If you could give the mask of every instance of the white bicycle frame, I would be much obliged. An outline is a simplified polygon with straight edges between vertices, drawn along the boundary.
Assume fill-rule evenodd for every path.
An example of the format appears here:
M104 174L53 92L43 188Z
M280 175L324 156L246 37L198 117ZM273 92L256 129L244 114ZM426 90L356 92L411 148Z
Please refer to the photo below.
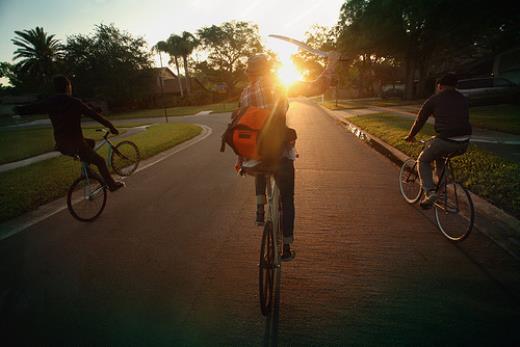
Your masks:
M266 217L266 222L271 222L273 227L274 258L274 266L279 267L281 262L280 255L280 249L279 245L280 235L280 192L273 175L267 175L266 177L267 185L266 190L268 206Z

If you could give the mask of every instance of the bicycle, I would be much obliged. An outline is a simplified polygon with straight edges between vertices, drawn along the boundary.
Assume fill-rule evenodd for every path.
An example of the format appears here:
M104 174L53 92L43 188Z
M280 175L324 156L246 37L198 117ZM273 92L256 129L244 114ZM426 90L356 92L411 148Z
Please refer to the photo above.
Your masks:
M444 162L444 166L439 177L435 190L439 197L437 199L434 204L435 216L437 226L445 237L452 241L462 241L469 235L472 230L474 222L474 208L472 200L468 190L455 180L450 159L454 156L454 152L442 158ZM419 201L424 192L421 186L417 167L418 163L415 158L409 158L402 164L399 175L399 185L401 194L409 204L413 204ZM427 141L422 140L418 141L423 145L423 150Z
M281 205L280 192L273 174L266 175L267 187L266 191L268 206L266 213L265 220L260 249L259 265L259 295L261 312L265 317L271 310L273 299L273 290L275 275L275 271L279 270L281 266L281 250L282 220L281 216L282 210Z
M107 198L107 185L103 179L96 173L89 169L89 164L81 161L81 175L73 182L68 191L67 198L67 206L69 211L73 217L81 221L88 222L95 220L101 214L105 207ZM95 146L93 150L97 151L105 145L108 145L107 165L121 176L130 176L138 167L140 160L140 154L136 145L132 142L127 140L122 141L115 145L108 139L110 132L106 129L97 129L98 132L104 132L102 141ZM79 160L79 156L74 158Z
M260 247L259 264L259 294L260 306L262 315L266 316L270 313L274 299L273 290L277 273L275 272L281 268L282 227L282 213L280 192L273 174L274 168L259 166L261 167L251 168L242 167L239 171L240 175L266 175L266 183L267 208L265 216L265 220Z

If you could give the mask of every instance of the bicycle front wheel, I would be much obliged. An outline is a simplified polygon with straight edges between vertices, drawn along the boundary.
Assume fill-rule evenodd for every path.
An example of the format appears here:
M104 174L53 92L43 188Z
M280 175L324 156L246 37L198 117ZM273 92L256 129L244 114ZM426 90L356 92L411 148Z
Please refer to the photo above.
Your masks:
M400 191L403 197L408 203L413 204L417 202L420 198L422 194L416 159L410 158L405 161L401 167L399 175L399 185Z
M140 161L140 154L137 146L133 142L127 141L123 141L115 145L113 149L110 160L112 167L117 174L121 176L129 176L134 173L137 168Z
M265 316L271 311L273 295L274 271L275 266L274 261L275 244L274 243L273 227L272 223L269 221L265 224L263 233L260 252L259 275L259 295L261 312Z
M474 208L472 200L467 190L457 183L447 183L445 191L440 193L440 196L434 205L435 209L435 215L438 226L444 236L453 241L462 241L469 235L472 229L474 221Z
M80 221L89 222L95 220L102 212L106 204L107 196L106 187L99 178L90 176L88 177L81 177L75 180L68 191L67 198L67 206L72 216Z

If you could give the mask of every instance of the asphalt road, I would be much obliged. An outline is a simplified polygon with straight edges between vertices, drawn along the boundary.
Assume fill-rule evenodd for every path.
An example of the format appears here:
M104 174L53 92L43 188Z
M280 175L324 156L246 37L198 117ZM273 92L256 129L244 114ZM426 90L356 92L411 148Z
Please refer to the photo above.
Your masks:
M234 157L229 149L225 154L218 153L220 136L229 118L227 114L170 119L205 124L213 129L213 134L205 140L129 178L125 189L109 196L107 207L100 218L92 224L77 223L65 210L0 243L1 334L4 341L37 345L259 345L276 342L282 345L487 345L520 344L520 264L484 236L476 232L460 245L450 244L437 230L430 213L404 203L397 188L398 167L344 130L315 105L295 100L290 107L289 124L297 129L299 158L296 163L296 260L282 265L278 314L273 320L275 328L266 332L266 320L260 313L257 292L257 265L261 229L254 226L255 199L252 178L238 178L233 171Z

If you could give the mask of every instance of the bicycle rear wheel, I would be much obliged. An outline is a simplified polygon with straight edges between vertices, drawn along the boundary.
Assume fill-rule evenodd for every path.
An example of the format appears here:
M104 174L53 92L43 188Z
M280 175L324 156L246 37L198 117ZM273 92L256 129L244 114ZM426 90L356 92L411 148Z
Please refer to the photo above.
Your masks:
M140 154L137 146L133 142L127 141L123 141L114 146L110 159L111 165L115 172L121 176L130 176L137 168L140 161Z
M417 164L416 159L410 158L405 161L401 167L399 175L399 185L400 191L403 197L408 203L413 204L417 202L420 198L422 194L422 189L421 189L419 176L417 168Z
M90 177L81 177L75 180L69 189L67 196L67 206L72 216L78 220L87 222L95 220L101 213L105 207L107 198L106 187L98 177L88 176Z
M472 229L474 221L474 206L468 191L459 184L454 182L446 184L446 191L441 193L435 205L435 215L438 226L444 236L453 241L462 241L469 235Z
M263 233L260 252L259 273L259 295L261 312L265 316L271 311L273 295L274 271L275 266L274 261L275 247L272 223L269 221L265 224Z

